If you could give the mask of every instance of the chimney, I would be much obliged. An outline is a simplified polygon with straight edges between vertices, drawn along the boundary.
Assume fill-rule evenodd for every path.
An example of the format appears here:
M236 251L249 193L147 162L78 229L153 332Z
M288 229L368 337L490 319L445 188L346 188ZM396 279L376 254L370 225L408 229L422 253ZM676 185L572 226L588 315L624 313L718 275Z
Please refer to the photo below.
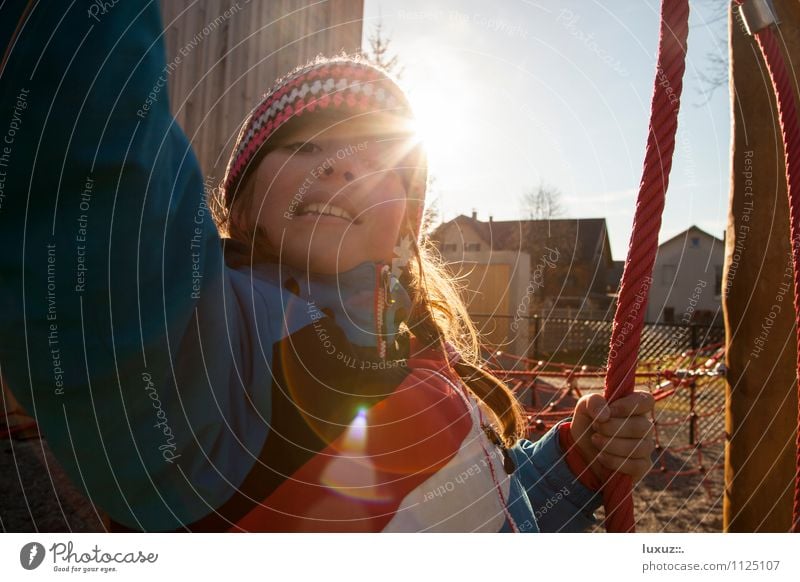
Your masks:
M491 224L493 221L493 216L491 215L489 215L489 223Z
M472 212L472 220L477 220L477 213L476 209L473 209Z

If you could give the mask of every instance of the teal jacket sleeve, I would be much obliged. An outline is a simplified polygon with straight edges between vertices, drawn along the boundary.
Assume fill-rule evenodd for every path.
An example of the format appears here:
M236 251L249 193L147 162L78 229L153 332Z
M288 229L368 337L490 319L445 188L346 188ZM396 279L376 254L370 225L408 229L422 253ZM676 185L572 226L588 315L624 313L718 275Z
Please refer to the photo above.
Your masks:
M0 374L18 399L34 416L61 464L92 500L123 525L148 530L168 530L203 517L230 497L251 467L265 439L269 418L268 386L255 386L269 376L269 350L257 360L243 345L254 334L252 312L263 297L231 282L246 275L225 269L218 235L205 202L203 177L186 136L170 114L162 26L157 2L117 2L98 12L98 2L30 2L13 2L3 8L2 45L7 55L0 82Z
M602 494L590 490L581 483L570 469L559 444L558 433L558 426L572 419L568 418L558 423L536 442L521 438L509 451L517 465L518 476L527 492L539 530L543 532L583 532L598 524L593 512L602 505Z

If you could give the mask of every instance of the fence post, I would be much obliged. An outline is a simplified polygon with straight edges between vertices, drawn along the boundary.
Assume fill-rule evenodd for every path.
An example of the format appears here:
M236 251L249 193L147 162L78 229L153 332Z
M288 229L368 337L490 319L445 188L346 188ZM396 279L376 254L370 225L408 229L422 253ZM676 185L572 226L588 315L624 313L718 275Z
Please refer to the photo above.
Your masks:
M532 352L531 359L539 359L539 340L540 342L539 333L540 328L539 321L539 316L535 314L532 319L533 325L533 333Z
M690 391L690 411L689 434L689 444L695 446L696 442L697 414L695 409L696 401L696 382L693 377L689 385ZM697 356L698 343L697 330L697 324L691 321L690 326L691 331L690 338L690 347L692 351L692 356L690 366L693 366Z
M697 414L695 409L696 405L696 382L693 377L689 385L690 391L690 412L689 435L689 444L693 446L697 444L696 438L697 418Z

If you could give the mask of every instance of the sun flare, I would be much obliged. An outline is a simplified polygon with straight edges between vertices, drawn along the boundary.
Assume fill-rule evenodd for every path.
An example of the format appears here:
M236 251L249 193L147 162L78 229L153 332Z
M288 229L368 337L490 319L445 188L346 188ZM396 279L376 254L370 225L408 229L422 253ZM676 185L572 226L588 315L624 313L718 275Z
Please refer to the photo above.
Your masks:
M437 168L456 166L459 158L459 150L463 145L467 136L466 125L467 116L462 105L445 99L436 87L420 87L415 90L409 90L409 96L415 115L414 130L419 140L423 143L429 158L429 164L435 174Z

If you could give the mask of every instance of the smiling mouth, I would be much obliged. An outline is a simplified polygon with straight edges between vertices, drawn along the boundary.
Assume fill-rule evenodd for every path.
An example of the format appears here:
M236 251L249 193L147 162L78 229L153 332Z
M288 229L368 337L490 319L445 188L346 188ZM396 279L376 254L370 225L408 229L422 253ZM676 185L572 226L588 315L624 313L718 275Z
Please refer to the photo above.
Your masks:
M355 222L354 219L350 213L341 207L332 204L312 203L301 208L298 213L298 216L314 215L319 216L328 216L338 218L350 222Z

